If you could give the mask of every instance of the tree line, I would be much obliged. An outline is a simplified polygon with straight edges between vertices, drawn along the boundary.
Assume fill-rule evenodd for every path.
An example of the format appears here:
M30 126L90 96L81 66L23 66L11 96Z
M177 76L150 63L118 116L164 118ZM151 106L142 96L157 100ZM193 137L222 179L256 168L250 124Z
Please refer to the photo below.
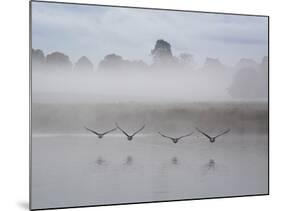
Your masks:
M90 59L85 56L80 57L77 62L73 63L70 60L69 56L61 52L53 52L45 56L44 52L40 49L32 49L32 67L34 71L41 70L64 70L68 71L72 70L83 71L95 71L93 69L105 71L130 71L139 70L143 71L156 70L167 70L171 71L180 70L205 70L212 73L213 69L217 73L224 72L233 69L235 70L233 81L228 90L229 94L233 97L244 98L262 98L267 97L268 89L268 58L266 55L260 63L257 62L251 59L242 58L234 67L230 68L222 64L218 58L211 58L207 57L204 64L201 68L197 68L194 60L193 55L185 53L180 54L178 57L174 56L172 52L171 44L164 40L160 39L155 42L154 48L149 52L153 59L153 62L150 66L141 60L133 60L133 61L125 59L121 56L114 53L106 55L98 64L96 69Z
M177 57L173 55L170 43L164 40L160 39L156 41L154 48L149 52L153 59L153 62L150 66L141 60L136 60L132 61L125 59L121 56L114 53L106 55L99 63L97 67L98 70L139 70L160 69L160 70L167 69L165 70L171 69L175 70L184 69L194 69L195 63L193 55L186 53L182 53ZM32 49L32 66L34 70L40 69L40 70L45 68L59 70L85 70L90 71L94 70L94 66L90 59L85 56L80 57L76 63L72 63L67 55L61 52L53 52L45 56L44 52L40 49ZM210 58L206 58L204 66L206 68L219 69L223 69L223 66L219 60L219 59Z

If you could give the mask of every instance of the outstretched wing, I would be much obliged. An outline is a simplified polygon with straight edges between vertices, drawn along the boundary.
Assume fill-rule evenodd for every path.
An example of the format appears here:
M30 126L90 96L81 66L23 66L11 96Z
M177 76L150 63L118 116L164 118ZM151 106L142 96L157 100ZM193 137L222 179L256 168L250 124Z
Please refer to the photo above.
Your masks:
M220 134L214 137L215 138L216 138L225 134L231 131L230 130L229 128L228 130L227 130Z
M211 137L207 134L200 130L201 129L196 128L196 130L208 138L211 139Z
M140 129L133 133L132 136L134 136L146 127L145 126L144 124Z
M159 132L158 132L162 137L167 138L173 140L173 138L165 135Z
M178 141L179 140L185 137L189 136L193 134L193 132L192 132L188 134L180 137L178 137Z
M85 129L97 135L101 135L95 131L88 128L84 126Z
M105 135L116 130L118 128L114 128L114 129L109 130L103 133L102 135Z
M119 127L118 123L115 123L117 128L120 130L122 131L120 132L123 132L127 137L131 136L129 134L124 131L124 130Z

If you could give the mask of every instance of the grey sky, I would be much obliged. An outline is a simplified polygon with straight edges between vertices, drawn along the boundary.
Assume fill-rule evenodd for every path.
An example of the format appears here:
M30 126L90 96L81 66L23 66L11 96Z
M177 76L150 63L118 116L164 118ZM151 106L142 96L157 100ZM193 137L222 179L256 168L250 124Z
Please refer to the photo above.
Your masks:
M123 58L133 60L143 60L150 64L151 60L150 51L153 47L157 39L163 39L171 43L173 53L176 57L181 53L188 53L193 54L196 60L200 63L207 57L220 58L223 63L228 64L235 64L241 57L250 58L260 61L263 56L267 55L267 43L268 39L267 24L267 18L263 17L228 15L185 12L120 8L50 3L32 2L32 47L41 49L47 54L54 51L60 51L66 53L74 63L80 57L84 55L88 57L96 64L107 54L114 53L121 55Z

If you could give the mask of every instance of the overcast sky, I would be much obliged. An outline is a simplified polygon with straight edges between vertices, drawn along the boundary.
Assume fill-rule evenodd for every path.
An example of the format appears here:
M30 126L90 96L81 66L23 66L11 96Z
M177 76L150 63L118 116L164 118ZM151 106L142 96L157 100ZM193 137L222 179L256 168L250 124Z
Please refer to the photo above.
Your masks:
M115 53L121 55L123 58L133 60L143 60L150 64L152 59L150 53L157 39L163 39L171 43L173 55L177 56L181 53L188 53L193 54L196 61L200 63L207 57L219 58L225 64L234 64L241 58L250 58L260 61L267 53L268 32L267 31L267 18L263 17L228 15L185 12L140 9L77 5L53 3L32 2L32 47L36 49L40 47L46 54L56 51L61 51L68 55L73 62L83 55L89 57L96 65L106 54Z

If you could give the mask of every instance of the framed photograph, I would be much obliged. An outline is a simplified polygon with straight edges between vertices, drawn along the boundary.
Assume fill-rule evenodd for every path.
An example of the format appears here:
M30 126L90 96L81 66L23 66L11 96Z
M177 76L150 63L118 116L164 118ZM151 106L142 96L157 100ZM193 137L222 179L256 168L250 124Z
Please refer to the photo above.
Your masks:
M269 39L269 17L262 15L236 14L118 6L38 1L30 1L30 190L30 210L141 203L261 195L269 194Z

